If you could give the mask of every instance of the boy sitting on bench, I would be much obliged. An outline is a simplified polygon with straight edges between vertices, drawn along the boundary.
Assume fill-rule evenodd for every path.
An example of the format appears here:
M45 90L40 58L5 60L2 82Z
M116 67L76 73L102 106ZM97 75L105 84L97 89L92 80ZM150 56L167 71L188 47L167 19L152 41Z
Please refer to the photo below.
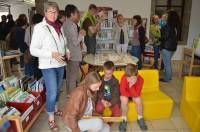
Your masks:
M114 64L112 61L108 61L104 63L104 74L102 77L102 84L99 91L98 90L97 97L96 112L97 112L103 116L108 117L117 117L121 116L120 105L120 100L119 87L119 83L117 79L113 76L114 68L115 70Z
M142 130L147 130L147 126L143 118L143 109L141 97L141 93L143 85L144 80L143 79L139 74L138 76L138 70L137 66L132 64L128 64L126 67L125 71L125 75L123 76L122 76L120 84L120 95L121 105L122 113L122 117L125 121L125 123L127 119L128 105L129 98L131 98L131 100L135 102L136 106L136 109L138 116L137 122L139 126ZM124 125L123 121L120 125Z

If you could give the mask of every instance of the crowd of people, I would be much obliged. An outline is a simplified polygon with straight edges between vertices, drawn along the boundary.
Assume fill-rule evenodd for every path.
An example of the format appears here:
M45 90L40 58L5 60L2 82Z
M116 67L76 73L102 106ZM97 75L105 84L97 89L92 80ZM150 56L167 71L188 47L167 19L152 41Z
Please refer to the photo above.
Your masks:
M80 13L77 7L71 4L66 5L65 10L60 10L56 2L46 2L44 8L44 16L36 13L32 18L32 22L28 25L28 20L25 14L19 15L18 19L14 22L10 13L7 17L2 15L2 21L0 24L0 40L9 42L9 49L18 49L24 54L20 59L20 68L25 67L25 74L39 79L43 76L46 88L46 111L48 114L48 125L52 131L60 129L55 121L55 116L60 116L68 129L74 132L85 131L94 131L105 132L110 131L110 127L99 118L83 119L82 116L103 115L117 117L122 116L124 121L120 125L127 122L128 102L130 100L136 102L136 109L138 116L137 120L138 124L142 130L148 130L147 126L143 118L143 110L141 96L141 92L144 80L138 73L138 70L142 68L142 56L145 49L146 39L146 31L142 24L142 19L140 15L135 15L132 20L133 26L133 37L129 41L128 33L128 29L122 14L118 14L114 28L116 47L117 51L126 53L128 48L128 44L131 45L130 54L139 59L138 65L128 64L125 69L125 73L121 80L117 80L114 76L115 67L112 61L105 62L103 68L105 74L101 77L97 72L90 72L78 86L77 81L79 70L79 66L82 59L82 52L84 43L87 48L87 54L96 54L96 34L100 29L100 25L102 14L98 9L96 5L91 4L88 9L80 19ZM161 52L163 61L164 73L164 77L160 80L168 83L172 78L171 58L177 48L178 36L180 30L179 25L179 17L175 11L169 11L160 18L157 14L152 17L152 23L150 27L150 36L154 49L154 59L155 61L154 68L158 70L158 60ZM66 89L68 96L63 113L58 107L59 96L62 85L64 74L66 74ZM104 112L109 110L109 114ZM14 64L15 60L10 62Z

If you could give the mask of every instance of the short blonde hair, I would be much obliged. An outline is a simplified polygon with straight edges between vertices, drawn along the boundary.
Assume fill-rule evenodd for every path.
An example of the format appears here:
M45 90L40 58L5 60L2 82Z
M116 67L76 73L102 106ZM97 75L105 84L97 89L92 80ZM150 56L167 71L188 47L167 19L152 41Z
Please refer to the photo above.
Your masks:
M55 2L45 2L44 5L44 12L48 12L46 11L50 8L56 9L59 13L59 7L57 3Z

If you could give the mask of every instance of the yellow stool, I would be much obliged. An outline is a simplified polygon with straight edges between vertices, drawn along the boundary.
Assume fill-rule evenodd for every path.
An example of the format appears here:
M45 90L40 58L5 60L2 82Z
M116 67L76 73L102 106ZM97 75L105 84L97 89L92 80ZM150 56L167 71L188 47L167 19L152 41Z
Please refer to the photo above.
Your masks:
M200 77L185 77L184 80L183 91L182 95L180 108L181 112L183 115L183 117L190 128L191 128L192 132L199 132L200 130L200 87L199 83L200 81Z

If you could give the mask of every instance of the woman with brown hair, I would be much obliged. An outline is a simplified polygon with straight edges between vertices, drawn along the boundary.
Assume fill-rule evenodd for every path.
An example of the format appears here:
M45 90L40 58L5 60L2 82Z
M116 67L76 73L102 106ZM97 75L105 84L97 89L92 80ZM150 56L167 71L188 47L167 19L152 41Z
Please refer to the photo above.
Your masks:
M86 119L82 119L83 116L90 116L95 115L94 109L95 107L94 106L96 94L99 89L99 88L101 85L101 79L98 73L94 72L90 72L86 77L83 82L81 82L79 86L76 88L74 90L70 95L70 96L65 105L65 106L62 119L64 123L70 131L75 132L85 131L94 132L109 132L110 130L109 126L102 121L101 119L97 118Z
M142 68L142 64L141 55L143 54L145 47L145 29L142 24L142 19L140 15L136 15L134 16L133 17L133 25L134 31L131 43L132 46L131 55L137 57L139 60L138 64L138 68L140 69Z

